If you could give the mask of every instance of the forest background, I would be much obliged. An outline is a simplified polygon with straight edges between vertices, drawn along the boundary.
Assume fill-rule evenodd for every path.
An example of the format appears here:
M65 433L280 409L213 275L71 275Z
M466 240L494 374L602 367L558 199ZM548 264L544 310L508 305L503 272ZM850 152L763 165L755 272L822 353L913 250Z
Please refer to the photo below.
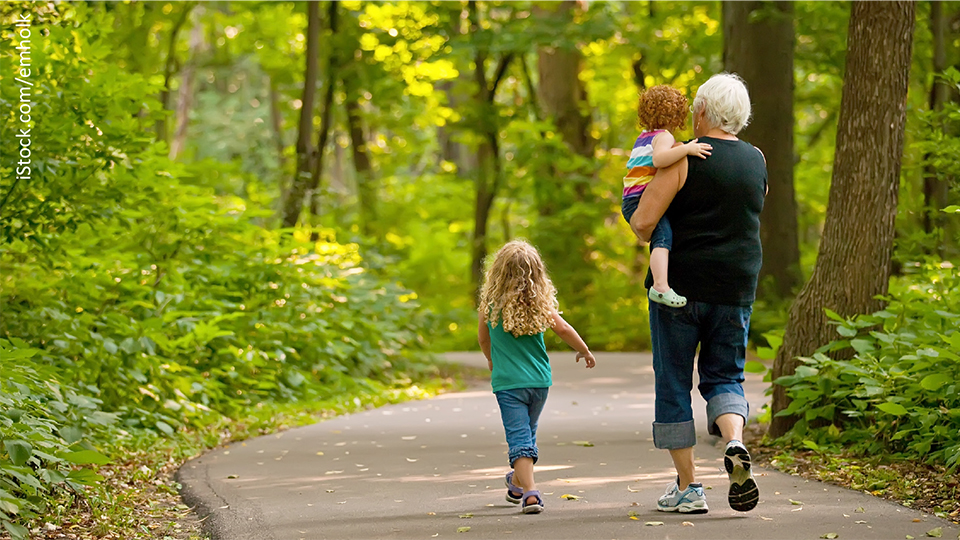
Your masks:
M791 316L789 308L816 266L838 162L857 148L838 134L843 105L845 73L852 4L837 2L216 2L13 2L2 4L3 158L0 183L0 407L0 521L14 536L62 492L102 481L92 467L125 452L198 436L206 446L243 435L230 425L245 417L255 429L276 429L276 411L345 408L424 395L440 373L430 353L476 348L474 300L486 256L509 239L525 237L539 247L558 288L561 311L596 351L638 351L650 347L644 279L648 255L619 215L625 160L637 134L637 94L655 84L671 84L690 97L711 74L731 70L745 77L754 105L753 123L741 135L764 151L770 167L770 191L763 216L764 266L750 333L760 359L773 360ZM905 81L903 96L902 157L891 151L893 191L888 252L842 260L843 273L879 284L867 296L883 295L869 310L817 304L816 313L832 317L831 338L809 343L779 362L787 429L810 444L849 443L955 468L960 457L958 242L960 189L960 2L917 2L908 10L909 33L898 49L908 60L897 68L893 50L869 53ZM16 163L25 90L32 114L28 172ZM848 232L871 228L878 215L864 208ZM889 131L875 120L864 134L867 139ZM868 193L873 183L853 177L852 189ZM28 39L14 21L30 16ZM24 74L23 42L28 41L28 74Z

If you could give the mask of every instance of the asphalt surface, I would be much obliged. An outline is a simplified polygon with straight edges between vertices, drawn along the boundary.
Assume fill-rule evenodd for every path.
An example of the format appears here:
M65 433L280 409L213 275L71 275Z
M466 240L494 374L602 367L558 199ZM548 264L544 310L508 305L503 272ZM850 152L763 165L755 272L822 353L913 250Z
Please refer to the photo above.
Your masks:
M185 502L196 506L214 540L383 539L476 538L612 539L625 538L700 539L817 539L834 532L839 539L919 539L939 526L944 539L958 538L960 528L946 521L865 494L766 470L756 470L761 496L759 506L750 513L733 512L726 504L727 477L722 468L722 443L706 433L704 402L695 395L698 479L705 484L710 512L702 515L682 515L657 512L656 501L674 475L668 454L652 446L653 376L649 353L600 354L592 371L574 362L574 352L551 353L554 381L538 432L540 459L535 474L547 508L541 515L524 515L504 498L503 475L508 471L507 450L495 398L487 385L429 400L384 407L216 449L185 464L178 474ZM745 387L754 412L765 402L760 377L749 377ZM458 353L447 358L486 367L479 353Z

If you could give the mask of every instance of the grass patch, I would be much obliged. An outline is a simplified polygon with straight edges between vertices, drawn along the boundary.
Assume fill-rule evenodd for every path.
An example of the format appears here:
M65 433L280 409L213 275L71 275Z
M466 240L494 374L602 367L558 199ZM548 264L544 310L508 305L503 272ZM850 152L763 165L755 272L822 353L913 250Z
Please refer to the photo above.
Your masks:
M135 540L201 540L209 537L202 531L201 521L180 499L174 473L187 460L218 446L311 424L344 414L412 400L426 399L441 394L462 389L489 376L486 370L442 362L431 377L416 381L402 381L389 385L369 380L361 380L349 391L329 399L283 403L262 403L237 418L223 418L204 430L178 430L173 437L160 437L151 431L129 432L117 429L116 438L102 450L114 459L111 463L100 467L97 472L105 478L97 485L62 495L50 506L46 514L28 523L32 538L84 540L100 539Z

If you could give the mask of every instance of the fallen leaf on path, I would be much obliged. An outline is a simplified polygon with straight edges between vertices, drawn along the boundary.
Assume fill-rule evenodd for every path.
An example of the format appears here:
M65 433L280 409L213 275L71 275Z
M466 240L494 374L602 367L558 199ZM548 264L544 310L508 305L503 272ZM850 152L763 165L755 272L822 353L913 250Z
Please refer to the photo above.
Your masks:
M229 475L228 474L227 479L237 479L238 477L238 475L234 475Z
M773 521L773 518L771 518L760 516L760 520L761 519L765 521Z
M855 513L865 513L865 509L862 507L858 507L855 511Z
M580 499L580 497L575 495L569 494L565 494L560 497L560 498L568 500L576 500Z
M324 454L324 452L320 451L316 453L316 455L321 456L325 455Z
M839 537L840 536L836 533L830 532L832 533L827 533L820 536L821 539L835 539Z
M494 507L495 505L491 503L492 504L488 504L485 506L490 507Z
M434 534L430 537L434 537L434 538L439 536L439 533L435 533L437 534Z
M635 493L640 491L641 490L631 488L630 486L627 486L627 490L630 492Z
M468 526L465 527L458 527L457 532L459 533L463 533L467 532L472 528Z
M464 513L466 514L461 514L460 513L459 518L464 519L468 519L473 517L473 514L471 513Z
M804 508L801 506L797 508L796 508L790 511L793 512L797 512L802 510Z
M914 538L912 535L906 535L906 540L914 540L915 536Z
M696 525L693 523L688 521L684 521L681 525L684 526L689 527L693 527Z
M923 521L919 518L914 518L911 522L918 523Z
M328 493L333 493L336 491L333 489L329 489L325 491Z
M400 438L403 440L414 440L418 437L414 436L404 436Z
M627 515L632 518L636 518L640 515L635 511L630 511Z
M802 506L803 504L803 502L801 501L797 501L792 499L788 499L791 504L793 505Z
M427 515L436 515L436 513L434 512L428 512Z
M631 506L641 506L641 504L637 502L633 502L632 501Z
M935 528L930 530L926 532L926 536L931 537L938 538L942 537L942 527L937 527Z
M413 463L411 462L416 462L417 460L418 459L410 458L406 458L407 461Z
M573 441L572 444L585 447L592 447L595 445L594 444L588 441Z
M638 520L640 519L636 516L629 516L629 519L634 520Z
M645 526L661 526L665 523L661 521L649 521L644 523Z
M341 504L341 505L346 503L348 501L340 501L338 502L337 503L337 504Z
M228 509L229 507L229 505L223 505L225 506L221 506L220 509Z
M851 516L847 514L842 514L844 518L848 518Z
M326 475L340 474L344 472L343 470L332 470L330 471L326 471L325 474Z
M868 522L864 520L858 520L854 522L856 523L854 524L865 524Z

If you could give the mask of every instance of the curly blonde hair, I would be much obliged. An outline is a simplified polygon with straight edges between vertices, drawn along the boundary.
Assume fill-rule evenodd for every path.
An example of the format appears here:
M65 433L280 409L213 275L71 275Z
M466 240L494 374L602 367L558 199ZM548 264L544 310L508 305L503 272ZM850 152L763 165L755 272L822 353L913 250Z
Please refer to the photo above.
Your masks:
M664 129L672 131L681 127L685 124L689 111L687 98L676 89L665 85L656 85L642 92L639 97L637 114L640 127L646 130L655 130Z
M514 240L501 247L496 253L486 272L478 303L478 311L493 327L502 322L503 330L516 336L537 334L552 326L553 314L557 309L556 290L547 273L537 248L522 240Z

